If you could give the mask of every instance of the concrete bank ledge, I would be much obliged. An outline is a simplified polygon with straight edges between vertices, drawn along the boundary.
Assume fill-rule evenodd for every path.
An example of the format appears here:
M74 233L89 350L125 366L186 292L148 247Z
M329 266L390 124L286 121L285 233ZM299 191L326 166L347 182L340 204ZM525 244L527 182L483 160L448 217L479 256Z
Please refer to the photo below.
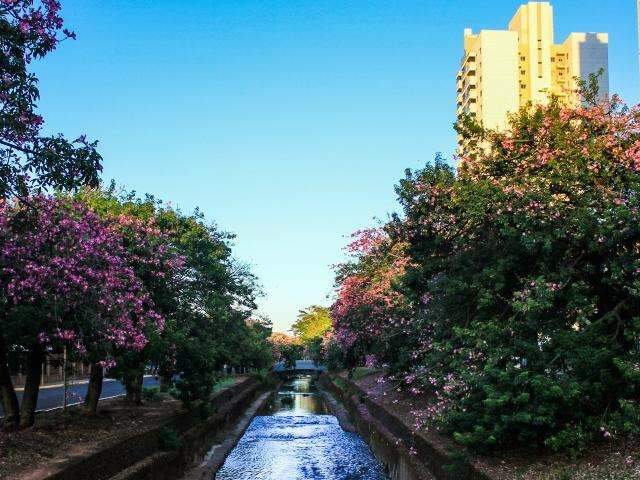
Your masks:
M29 476L29 480L147 480L172 480L181 476L192 464L194 460L206 452L209 444L215 433L240 416L261 389L262 385L253 378L248 378L214 395L209 403L213 414L208 418L203 420L199 411L190 411L172 417L156 428L120 440L114 443L99 445L95 448L78 456L64 461L48 469L45 475ZM166 452L160 451L160 431L165 428L170 428L180 436L180 449Z
M321 386L342 402L357 432L368 444L377 458L384 464L391 480L492 480L485 473L481 472L468 462L460 452L433 443L424 435L414 432L410 426L383 405L373 400L355 383L343 377L335 377L329 374L322 374L319 381Z
M207 453L199 464L187 471L181 480L210 480L214 478L216 474L223 464L229 454L235 447L258 412L275 392L268 390L257 397L240 416L218 435L215 442L211 445Z

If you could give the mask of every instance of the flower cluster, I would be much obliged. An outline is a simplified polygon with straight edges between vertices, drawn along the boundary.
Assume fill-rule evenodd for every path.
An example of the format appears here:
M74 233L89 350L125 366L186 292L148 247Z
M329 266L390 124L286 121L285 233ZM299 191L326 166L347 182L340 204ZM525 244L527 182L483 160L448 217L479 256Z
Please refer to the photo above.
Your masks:
M37 334L41 343L64 342L82 353L106 343L117 349L143 350L148 341L145 333L150 327L162 331L165 319L156 310L142 280L136 272L135 263L141 259L129 253L117 224L102 219L85 205L67 198L30 197L28 203L0 202L0 288L6 301L9 320L25 309L35 310ZM163 273L159 252L147 250L146 264L158 274ZM144 235L145 229L138 228L139 235Z
M388 233L381 229L370 229L356 232L352 235L354 239L347 248L353 260L337 267L339 271L337 290L337 297L331 308L335 340L359 359L364 358L365 352L383 351L388 345L388 341L395 336L406 324L402 311L404 303L404 296L394 288L394 283L405 271L408 261L402 244L392 242ZM384 360L384 354L379 357ZM360 353L355 352L360 349Z

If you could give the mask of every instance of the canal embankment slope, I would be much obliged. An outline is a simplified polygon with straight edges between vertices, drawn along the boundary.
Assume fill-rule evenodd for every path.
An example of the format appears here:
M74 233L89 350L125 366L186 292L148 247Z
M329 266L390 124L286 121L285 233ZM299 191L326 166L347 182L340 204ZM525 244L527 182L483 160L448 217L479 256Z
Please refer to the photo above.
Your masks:
M367 443L375 455L384 465L391 480L433 480L450 477L437 476L434 473L443 462L441 457L425 451L416 452L413 443L411 434L402 422L394 421L387 411L374 404L360 388L357 384L340 375L324 374L320 377L320 386L331 396L335 398L338 402L327 400L343 428L353 428ZM483 480L488 480L482 477L477 477Z
M255 416L264 405L268 398L273 394L272 389L262 393L246 408L244 412L233 421L229 422L226 428L217 431L214 439L203 446L208 447L206 452L200 448L195 452L196 456L195 461L196 465L186 471L181 480L208 480L213 479L229 454L237 444L252 421Z
M438 432L417 428L415 411L420 408L419 401L397 388L398 384L388 380L382 372L376 371L349 379L345 372L322 374L319 384L338 400L357 432L368 444L380 461L384 463L392 480L557 480L561 479L582 480L631 480L640 479L640 470L635 469L631 460L640 458L640 446L630 442L603 444L581 457L573 458L560 454L527 450L512 450L483 455L467 450Z
M216 436L243 415L254 400L270 387L253 377L238 377L233 384L213 394L205 408L184 409L177 400L166 398L160 401L150 401L139 407L133 408L119 399L102 404L100 415L94 418L82 417L78 408L63 416L59 411L46 413L34 429L5 436L2 440L3 450L0 460L0 478L11 480L112 480L176 479L183 474L208 451Z

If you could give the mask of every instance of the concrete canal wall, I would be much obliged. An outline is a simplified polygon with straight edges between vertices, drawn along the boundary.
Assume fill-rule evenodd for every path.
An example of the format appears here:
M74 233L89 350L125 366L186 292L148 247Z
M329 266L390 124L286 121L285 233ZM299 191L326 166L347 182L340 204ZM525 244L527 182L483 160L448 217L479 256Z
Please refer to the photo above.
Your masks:
M202 458L216 438L216 434L233 424L265 389L263 384L252 378L248 378L233 386L219 392L211 398L209 409L213 413L203 421L200 411L186 412L168 419L160 427L121 440L114 444L101 446L78 457L70 459L49 470L46 476L34 477L28 480L174 480L181 477L194 463ZM161 451L162 437L169 430L176 433L180 443L175 450Z
M322 374L319 381L320 386L340 402L333 405L334 413L347 430L353 428L368 444L377 458L384 464L391 480L491 480L488 476L477 470L456 452L430 442L427 437L413 431L412 428L382 405L370 399L359 386L343 377L326 374ZM344 412L339 411L343 408L346 413L346 419Z

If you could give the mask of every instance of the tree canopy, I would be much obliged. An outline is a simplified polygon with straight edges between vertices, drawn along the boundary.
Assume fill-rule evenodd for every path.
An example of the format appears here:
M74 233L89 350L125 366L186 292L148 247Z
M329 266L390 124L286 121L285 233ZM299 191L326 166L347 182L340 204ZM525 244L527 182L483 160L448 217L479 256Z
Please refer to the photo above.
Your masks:
M639 205L640 179L640 110L624 106L615 97L606 103L567 107L555 99L545 106L530 106L513 115L507 131L493 132L465 119L457 126L469 145L456 171L440 158L419 171L409 171L396 188L403 211L380 228L357 235L354 257L337 270L337 297L332 309L335 333L332 341L341 346L344 365L384 364L407 391L423 399L423 407L413 412L419 426L433 426L452 435L457 441L480 449L519 444L578 451L604 435L625 434L638 429L640 412L636 402L639 390L640 338L640 248Z
M332 328L332 320L328 308L314 305L300 311L296 320L291 327L292 332L304 343L308 343L317 339L321 339L326 332Z
M0 197L19 196L23 198L32 193L38 193L51 187L59 189L72 190L83 185L97 185L102 160L96 149L97 142L88 140L84 134L68 141L63 135L42 136L41 132L44 124L44 118L36 112L39 98L38 79L30 69L32 62L42 58L51 52L63 41L75 38L75 34L63 27L63 20L60 15L60 3L55 0L1 0L0 5L0 62L2 78L0 82Z

